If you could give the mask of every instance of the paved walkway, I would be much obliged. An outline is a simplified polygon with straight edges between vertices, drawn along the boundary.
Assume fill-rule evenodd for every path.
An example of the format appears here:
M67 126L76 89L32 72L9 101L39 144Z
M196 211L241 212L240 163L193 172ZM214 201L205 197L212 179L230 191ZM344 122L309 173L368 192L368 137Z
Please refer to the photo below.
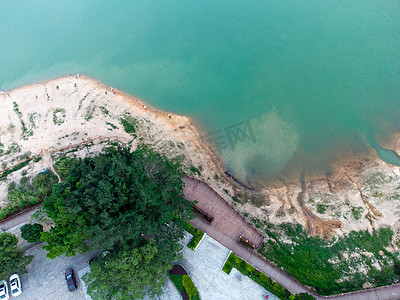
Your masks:
M24 210L20 213L14 216L4 219L6 220L0 221L0 227L6 229L9 233L9 230L21 224L29 223L31 218L31 215L36 212L38 207L42 205L36 205L35 207L28 209Z
M222 271L222 267L231 251L225 247L207 235L206 235L194 252L186 246L183 251L183 260L180 264L186 269L198 290L201 299L206 300L210 299L223 300L266 300L266 294L269 300L280 300L275 296L252 280L235 269L233 269L229 275ZM189 236L183 241L186 245L190 240Z
M258 247L262 244L264 237L235 210L219 195L205 183L190 177L184 177L183 180L185 183L184 194L186 199L190 201L197 201L196 207L200 208L203 211L214 218L209 229L214 229L222 232L228 238L238 241L240 236L242 236Z
M331 296L320 296L312 292L302 284L267 261L263 258L253 253L239 243L238 242L238 235L242 234L244 224L229 218L236 218L237 212L229 205L210 187L206 184L190 177L185 177L184 181L186 185L184 193L188 200L194 200L199 201L197 205L203 210L207 212L212 211L215 218L210 224L202 219L197 217L191 221L191 224L205 232L211 237L232 251L238 256L264 273L273 280L286 288L294 294L301 293L309 293L318 299L363 300L396 300L400 299L400 284L378 288ZM244 233L249 235L249 239L257 236L253 233ZM215 222L220 215L222 215L222 220ZM231 228L236 225L239 228ZM249 224L245 221L248 225L244 228L248 228ZM221 204L222 200L226 205ZM231 210L235 212L227 212Z
M186 184L184 192L187 199L192 201L194 200L198 201L197 206L204 211L209 212L214 218L211 224L197 217L191 221L193 225L206 233L221 244L231 250L237 255L295 294L305 292L313 294L317 299L364 300L396 300L400 299L400 284L349 293L330 296L319 296L313 293L300 283L264 259L249 251L238 242L238 236L243 235L257 245L261 245L263 237L257 230L248 223L224 200L210 187L206 184L193 178L185 177L183 180ZM37 209L32 209L13 218L0 222L0 226L4 227L8 230L21 224L29 222L31 216Z

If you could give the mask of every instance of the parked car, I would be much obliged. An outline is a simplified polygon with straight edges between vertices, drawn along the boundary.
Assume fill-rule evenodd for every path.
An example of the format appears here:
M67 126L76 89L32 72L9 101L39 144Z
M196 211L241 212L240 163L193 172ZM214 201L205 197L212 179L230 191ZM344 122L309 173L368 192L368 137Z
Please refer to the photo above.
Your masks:
M77 289L77 285L75 276L74 272L72 268L69 268L65 273L65 278L67 283L68 289L71 292Z
M0 299L3 300L8 300L9 298L9 294L8 285L6 281L4 280L3 279L0 283Z
M11 293L14 297L18 296L22 294L22 291L20 279L18 275L19 274L13 274L10 278L10 287Z

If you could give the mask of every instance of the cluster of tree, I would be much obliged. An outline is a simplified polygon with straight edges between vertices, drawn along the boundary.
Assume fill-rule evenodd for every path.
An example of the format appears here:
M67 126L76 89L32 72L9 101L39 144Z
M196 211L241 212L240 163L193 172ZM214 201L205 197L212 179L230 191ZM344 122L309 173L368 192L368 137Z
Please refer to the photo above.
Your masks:
M40 241L41 235L41 234L43 231L43 227L42 225L37 223L31 224L28 223L28 224L23 225L21 228L21 237L25 239L28 243L34 243Z
M48 257L54 258L63 254L70 256L88 251L99 251L108 250L109 254L101 257L91 264L91 272L85 278L88 284L88 291L93 299L135 299L143 297L146 290L149 295L159 294L164 283L166 271L172 267L172 263L180 258L181 246L179 242L183 235L183 229L174 223L174 219L188 220L193 218L193 204L183 198L183 172L179 161L171 160L144 147L132 152L124 148L110 148L98 156L70 161L65 181L54 185L52 191L43 204L43 209L46 215L51 218L55 225L47 232L41 233L41 240L47 244L43 248L48 250Z
M18 240L16 236L9 233L4 232L0 234L0 280L8 280L9 276L15 273L21 274L26 273L26 266L29 265L33 258L33 256L25 256L21 250L16 248Z

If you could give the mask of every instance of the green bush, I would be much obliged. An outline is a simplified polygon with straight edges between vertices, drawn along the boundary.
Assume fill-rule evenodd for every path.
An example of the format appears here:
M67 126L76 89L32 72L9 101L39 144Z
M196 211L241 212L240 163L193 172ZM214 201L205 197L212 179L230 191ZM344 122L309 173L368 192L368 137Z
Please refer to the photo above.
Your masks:
M202 166L199 166L197 169L196 167L192 165L191 167L190 165L190 169L189 167L190 171L194 174L198 174L196 175L201 176Z
M72 167L75 161L73 158L68 158L65 156L64 156L59 159L56 162L54 166L54 168L55 170L62 180L65 180L67 176L68 172Z
M189 275L177 275L168 273L168 275L171 280L174 284L180 293L182 293L183 289L185 289L188 295L190 300L200 300L200 298L197 289L191 279Z
M125 132L129 133L130 134L134 137L136 137L136 130L137 120L130 115L129 113L125 113L121 118L120 121L124 128Z
M196 230L193 237L190 241L187 246L191 249L194 250L197 246L199 242L200 242L204 235L204 234L205 233L200 230L196 229Z
M39 174L33 179L32 184L36 192L35 191L36 196L40 198L43 202L45 196L50 193L54 184L57 183L58 179L57 178L52 172L48 171L48 172Z
M0 221L24 209L35 206L43 201L46 195L50 192L53 185L57 179L53 173L48 172L44 174L41 173L33 179L32 186L21 186L17 189L12 190L8 195L8 204L0 210Z
M36 205L41 202L40 198L35 195L32 191L21 188L14 190L8 194L8 204L0 210L0 221L22 210Z
M41 232L43 232L43 226L40 224L37 223L33 224L26 224L21 227L21 237L25 239L26 241L30 243L34 243L39 241L41 236Z
M168 273L168 275L171 280L174 284L180 293L182 293L183 289L182 275L177 275Z
M375 285L390 285L400 279L400 275L396 275L393 268L395 255L388 254L385 247L390 246L393 236L393 231L389 228L383 228L375 231L371 234L367 231L352 232L333 241L329 241L316 237L309 236L300 225L286 224L276 225L268 224L264 229L270 238L260 246L259 253L305 285L315 287L317 293L324 295L343 293L362 289L362 285L367 281ZM354 270L358 270L360 263L364 264L369 269L367 274L358 272L345 281L340 280ZM342 254L344 251L348 253L354 253L369 252L375 254L370 257L365 256L361 257L344 258ZM378 260L381 266L381 270L376 270L372 265L374 260ZM382 250L385 255L379 255ZM284 242L288 240L292 242Z
M8 177L6 176L13 172L14 172L28 165L31 160L29 159L17 165L12 168L5 171L0 175L0 179L3 178Z
M232 268L236 268L240 272L245 275L250 277L254 281L275 295L279 298L283 300L293 300L295 295L287 291L284 287L273 281L269 277L263 273L258 271L252 266L235 255L235 254L231 253L223 267L222 270L228 274L230 274ZM289 295L287 297L287 292Z
M189 276L190 275L183 275L182 278L182 283L189 297L189 299L194 299L198 298L198 292L194 284Z
M175 215L173 219L173 222L179 227L188 232L194 236L197 230L195 227L188 222L182 219Z

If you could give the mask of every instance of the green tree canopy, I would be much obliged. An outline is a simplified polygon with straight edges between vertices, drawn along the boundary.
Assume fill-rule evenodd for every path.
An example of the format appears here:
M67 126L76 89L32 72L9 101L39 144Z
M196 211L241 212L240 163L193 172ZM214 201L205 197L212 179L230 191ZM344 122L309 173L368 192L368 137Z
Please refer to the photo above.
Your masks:
M47 242L48 257L54 258L64 253L68 256L73 255L77 252L83 253L89 250L111 249L115 246L119 247L129 240L133 247L141 244L141 236L151 237L159 241L171 229L167 226L176 215L185 220L193 218L192 204L183 198L183 183L182 178L184 174L178 161L171 161L147 148L143 147L131 153L128 149L120 148L108 148L104 153L94 157L76 160L72 163L65 181L54 186L52 192L43 203L43 207L48 216L54 221L55 225L50 231L42 234L42 241ZM177 236L181 234L182 230L173 229Z
M32 243L38 242L40 240L41 234L43 231L43 226L40 224L36 223L34 224L26 224L21 227L21 237L25 239L27 242Z
M26 266L30 264L34 256L25 256L22 251L16 248L18 240L13 234L3 232L0 235L0 280L8 280L9 276L15 273L21 274L26 273Z
M179 250L181 250L179 243L171 243L175 246L165 249L159 246L153 238L142 246L136 248L132 248L128 245L124 245L119 251L113 251L104 257L99 257L99 259L93 262L90 267L91 269L90 273L86 274L83 278L88 287L88 292L92 299L96 300L111 299L121 300L130 299L141 299L145 294L145 290L149 289L147 294L151 296L161 293L166 278L165 273L172 268L172 262L178 259L181 259Z

